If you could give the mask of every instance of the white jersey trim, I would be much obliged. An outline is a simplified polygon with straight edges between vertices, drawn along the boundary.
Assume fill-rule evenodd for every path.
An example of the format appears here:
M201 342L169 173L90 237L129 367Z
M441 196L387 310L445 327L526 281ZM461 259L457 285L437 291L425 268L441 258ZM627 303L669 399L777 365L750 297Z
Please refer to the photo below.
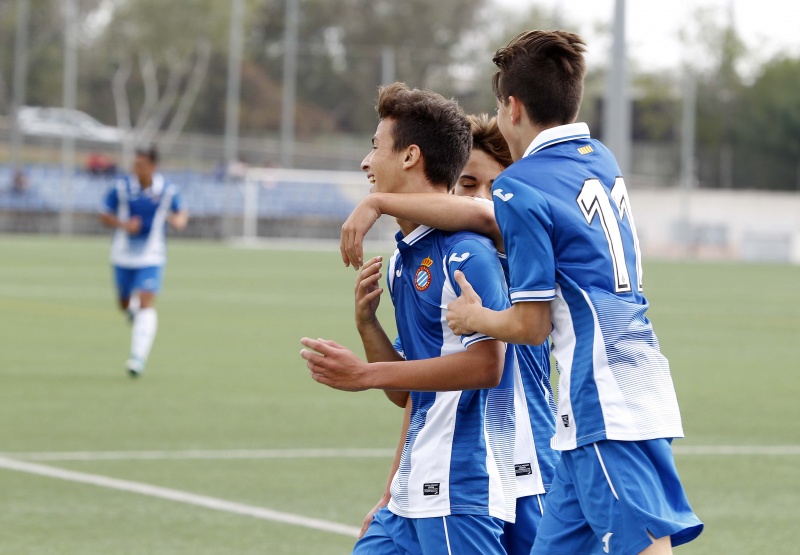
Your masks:
M587 124L580 122L571 124L559 126L542 131L532 142L526 150L523 157L526 157L554 144L577 139L586 139L590 138L590 132Z
M512 303L517 302L535 300L551 300L555 298L555 289L548 289L550 290L536 291L518 291L511 293L509 297Z

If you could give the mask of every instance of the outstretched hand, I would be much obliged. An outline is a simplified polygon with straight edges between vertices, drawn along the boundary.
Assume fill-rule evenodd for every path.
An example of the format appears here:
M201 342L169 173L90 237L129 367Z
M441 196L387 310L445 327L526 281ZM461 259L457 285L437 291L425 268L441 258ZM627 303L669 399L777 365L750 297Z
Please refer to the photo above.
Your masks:
M351 351L342 345L330 340L303 338L300 342L307 348L300 351L301 357L306 360L312 378L316 381L335 389L346 391L361 391L369 388L368 380L369 374L367 364Z
M356 206L341 228L340 248L341 254L345 266L352 266L357 271L363 264L363 242L366 235L380 217L381 213L375 205L374 197L368 196Z
M468 281L464 273L459 270L455 272L455 277L456 281L461 288L461 296L447 306L448 310L446 317L450 328L455 335L470 335L476 331L472 324L474 316L482 307L482 300Z

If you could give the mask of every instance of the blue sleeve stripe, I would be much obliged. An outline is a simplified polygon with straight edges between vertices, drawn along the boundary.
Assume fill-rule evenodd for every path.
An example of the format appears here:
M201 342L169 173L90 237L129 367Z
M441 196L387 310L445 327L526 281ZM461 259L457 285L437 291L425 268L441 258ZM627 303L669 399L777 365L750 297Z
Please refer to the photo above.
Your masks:
M493 339L495 339L491 337L486 335L476 333L469 336L465 336L461 338L462 345L466 348L473 344L483 341Z
M548 289L550 290L536 291L518 291L510 293L510 299L512 303L514 302L530 300L551 300L555 298L555 289Z

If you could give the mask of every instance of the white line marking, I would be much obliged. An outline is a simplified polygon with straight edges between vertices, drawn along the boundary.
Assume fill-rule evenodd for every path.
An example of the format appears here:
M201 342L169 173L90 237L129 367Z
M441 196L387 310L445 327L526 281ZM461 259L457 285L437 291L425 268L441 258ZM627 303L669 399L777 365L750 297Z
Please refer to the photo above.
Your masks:
M0 455L35 461L91 461L156 460L210 460L233 459L305 459L328 458L389 458L395 455L395 449L264 449L250 450L246 449L228 450L196 450L174 451L90 451L68 452L7 452Z
M190 460L305 459L328 458L386 458L395 456L395 449L373 448L321 448L317 449L245 449L223 450L194 450L170 451L166 450L126 451L33 452L5 452L0 455L32 461L115 461L138 460ZM673 446L673 451L677 455L725 456L730 455L763 456L785 456L800 455L800 445L746 446L707 445L689 446Z
M699 445L695 446L687 445L683 446L673 446L674 453L678 455L748 455L761 456L800 455L800 445L777 445L743 446L707 445Z
M67 470L35 463L20 461L0 456L0 468L69 481L87 484L159 498L225 512L248 516L265 520L294 525L356 538L361 530L356 527L274 510L191 493L132 481L117 479L99 475Z

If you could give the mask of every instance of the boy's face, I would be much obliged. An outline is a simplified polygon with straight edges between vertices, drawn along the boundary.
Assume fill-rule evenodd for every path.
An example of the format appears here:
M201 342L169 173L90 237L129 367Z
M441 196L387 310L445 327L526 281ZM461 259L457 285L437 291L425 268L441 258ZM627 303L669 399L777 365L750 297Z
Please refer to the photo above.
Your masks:
M140 182L149 182L152 178L155 169L155 165L147 156L141 155L136 155L133 166L133 171Z
M394 143L392 134L393 120L389 119L381 119L372 140L373 148L361 163L362 170L366 172L371 185L370 192L382 192L386 193L403 192L404 179L403 164L405 151L394 152Z
M494 181L499 174L506 168L483 150L473 149L469 159L461 174L453 191L455 195L460 196L481 198L489 200L492 200L492 193L491 188Z

